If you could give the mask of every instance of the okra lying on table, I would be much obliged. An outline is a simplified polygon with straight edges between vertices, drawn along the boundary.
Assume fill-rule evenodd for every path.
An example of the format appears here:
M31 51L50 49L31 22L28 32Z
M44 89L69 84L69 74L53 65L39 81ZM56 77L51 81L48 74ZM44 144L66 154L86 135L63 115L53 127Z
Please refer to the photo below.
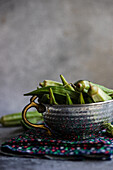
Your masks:
M0 123L3 124L1 125L6 127L17 126L21 126L22 114L21 112L17 113L16 113L5 115L0 118ZM42 114L36 111L30 111L32 112L28 112L27 115L28 120L33 123L37 123L37 121L42 120L43 120L42 115Z

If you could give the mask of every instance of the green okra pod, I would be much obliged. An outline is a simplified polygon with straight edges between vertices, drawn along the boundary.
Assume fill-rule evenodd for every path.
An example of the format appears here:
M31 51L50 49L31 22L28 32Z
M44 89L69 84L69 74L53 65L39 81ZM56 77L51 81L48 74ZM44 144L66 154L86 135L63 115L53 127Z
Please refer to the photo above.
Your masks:
M88 91L90 87L90 82L85 80L80 80L76 82L75 81L73 88L74 86L76 91L77 90L80 92L88 93Z
M20 126L21 124L22 117L22 113L20 112L21 113L16 113L5 115L1 117L0 122L2 125L3 126L7 127L14 126ZM43 119L42 116L42 114L36 111L31 111L33 112L28 112L27 115L27 119L32 122L34 123L35 121L35 123L39 120Z
M107 94L112 96L113 94L113 89L110 89L98 84L92 83L91 81L91 84L95 85L102 89L106 94L107 92Z
M68 88L73 91L74 91L73 87L67 82L63 75L60 75L60 77L64 86L67 88Z
M50 100L50 104L55 105L57 105L58 104L55 99L55 97L53 93L52 88L49 89Z
M59 82L50 80L45 80L42 82L38 84L42 87L53 86L63 86L63 84Z
M95 85L91 85L89 90L88 91L89 96L92 98L94 102L98 102L110 100L112 99L109 95L105 93L102 89Z
M7 127L20 126L21 126L21 122L22 120L23 119L19 120L5 121L1 122L2 126ZM28 120L32 123L36 124L38 120L37 118L29 118Z
M78 91L87 93L91 85L93 85L97 86L103 90L103 91L109 95L113 95L113 89L110 89L98 84L96 84L90 81L84 80L80 80L74 83L75 88L78 90Z
M85 100L84 99L83 94L84 93L80 92L79 103L81 104L85 104Z
M68 93L66 93L66 105L72 105L73 103Z
M79 95L79 92L73 91L67 88L65 88L62 86L47 86L49 87L38 88L38 89L26 94L23 95L27 96L32 95L30 96L35 95L37 95L39 97L44 95L42 94L49 94L49 89L51 88L52 89L55 96L55 98L57 94L57 98L59 95L59 99L62 100L63 97L66 97L66 93L68 93L70 97L74 102L75 103L77 103Z

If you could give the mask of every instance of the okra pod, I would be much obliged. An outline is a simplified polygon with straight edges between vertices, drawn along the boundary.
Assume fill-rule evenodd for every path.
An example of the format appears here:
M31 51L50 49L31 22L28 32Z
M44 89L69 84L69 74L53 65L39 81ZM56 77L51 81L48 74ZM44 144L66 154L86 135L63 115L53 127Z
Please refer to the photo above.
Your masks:
M50 80L45 80L42 82L38 84L42 87L53 86L63 86L63 84L59 82Z
M68 93L66 93L66 105L72 105L73 103Z
M21 125L22 115L21 111L20 113L15 113L6 115L1 117L0 122L2 125L3 126L7 126L8 127L13 126L17 126ZM39 120L44 119L42 118L42 114L36 111L31 111L33 112L28 112L27 115L27 119L32 122L35 122L36 124L37 120Z
M110 89L105 87L101 85L90 82L92 84L97 86L103 90L103 91L109 95L113 95L113 89Z
M102 89L95 85L91 85L89 90L88 91L89 96L92 98L94 102L98 102L110 100L112 99L109 95L105 93Z
M32 95L37 95L39 97L44 95L42 94L49 94L49 89L51 88L52 89L55 96L56 97L57 95L57 99L59 95L59 100L62 100L63 97L66 97L66 93L68 93L70 97L74 102L75 103L77 103L79 95L79 92L73 91L67 88L65 88L62 86L46 86L48 87L38 88L38 89L26 94L23 95L27 96Z
M84 99L83 94L84 93L80 92L79 103L81 104L85 104L85 100Z
M60 77L64 86L67 88L68 88L73 91L74 91L73 87L67 82L63 75L60 75Z
M14 120L10 121L6 121L2 122L2 126L7 127L20 126L21 124L21 122L22 118L21 120L17 120L13 121ZM28 120L32 123L36 124L38 120L37 118L29 118Z
M55 97L53 93L52 88L49 89L50 100L50 104L55 105L57 105L58 104L55 99Z
M76 82L75 82L73 87L77 88L74 90L79 90L77 91L82 92L87 93L90 87L90 82L85 80L80 80Z
M90 81L82 80L80 80L74 83L74 85L75 87L78 91L87 93L91 85L93 85L97 86L103 90L103 91L109 95L113 95L113 89L110 89L98 84L96 84Z

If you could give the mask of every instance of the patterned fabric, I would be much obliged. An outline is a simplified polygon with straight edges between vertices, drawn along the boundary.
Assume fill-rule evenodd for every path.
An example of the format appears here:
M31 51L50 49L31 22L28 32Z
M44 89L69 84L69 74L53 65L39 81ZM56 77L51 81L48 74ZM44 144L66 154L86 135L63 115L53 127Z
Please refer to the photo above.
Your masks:
M112 159L113 151L113 138L108 137L103 134L103 136L99 136L98 138L94 138L85 140L77 141L75 138L71 139L65 139L59 138L55 135L49 135L45 129L38 128L36 129L29 130L20 135L16 136L18 137L13 138L6 142L1 145L1 151L3 152L16 154L25 155L39 156L44 155L52 157L71 159L77 160L90 159L95 159L108 160Z

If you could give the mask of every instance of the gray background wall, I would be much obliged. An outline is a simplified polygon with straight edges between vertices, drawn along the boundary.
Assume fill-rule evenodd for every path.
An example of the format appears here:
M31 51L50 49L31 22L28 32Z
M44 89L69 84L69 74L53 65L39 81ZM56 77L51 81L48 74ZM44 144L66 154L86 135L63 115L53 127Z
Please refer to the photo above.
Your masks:
M113 0L31 0L0 0L0 115L2 115L22 111L23 107L29 102L29 97L24 97L23 94L35 89L39 83L45 79L50 79L60 81L59 75L62 73L69 82L73 82L79 79L87 79L104 85L113 89L113 67L112 69L113 61Z

